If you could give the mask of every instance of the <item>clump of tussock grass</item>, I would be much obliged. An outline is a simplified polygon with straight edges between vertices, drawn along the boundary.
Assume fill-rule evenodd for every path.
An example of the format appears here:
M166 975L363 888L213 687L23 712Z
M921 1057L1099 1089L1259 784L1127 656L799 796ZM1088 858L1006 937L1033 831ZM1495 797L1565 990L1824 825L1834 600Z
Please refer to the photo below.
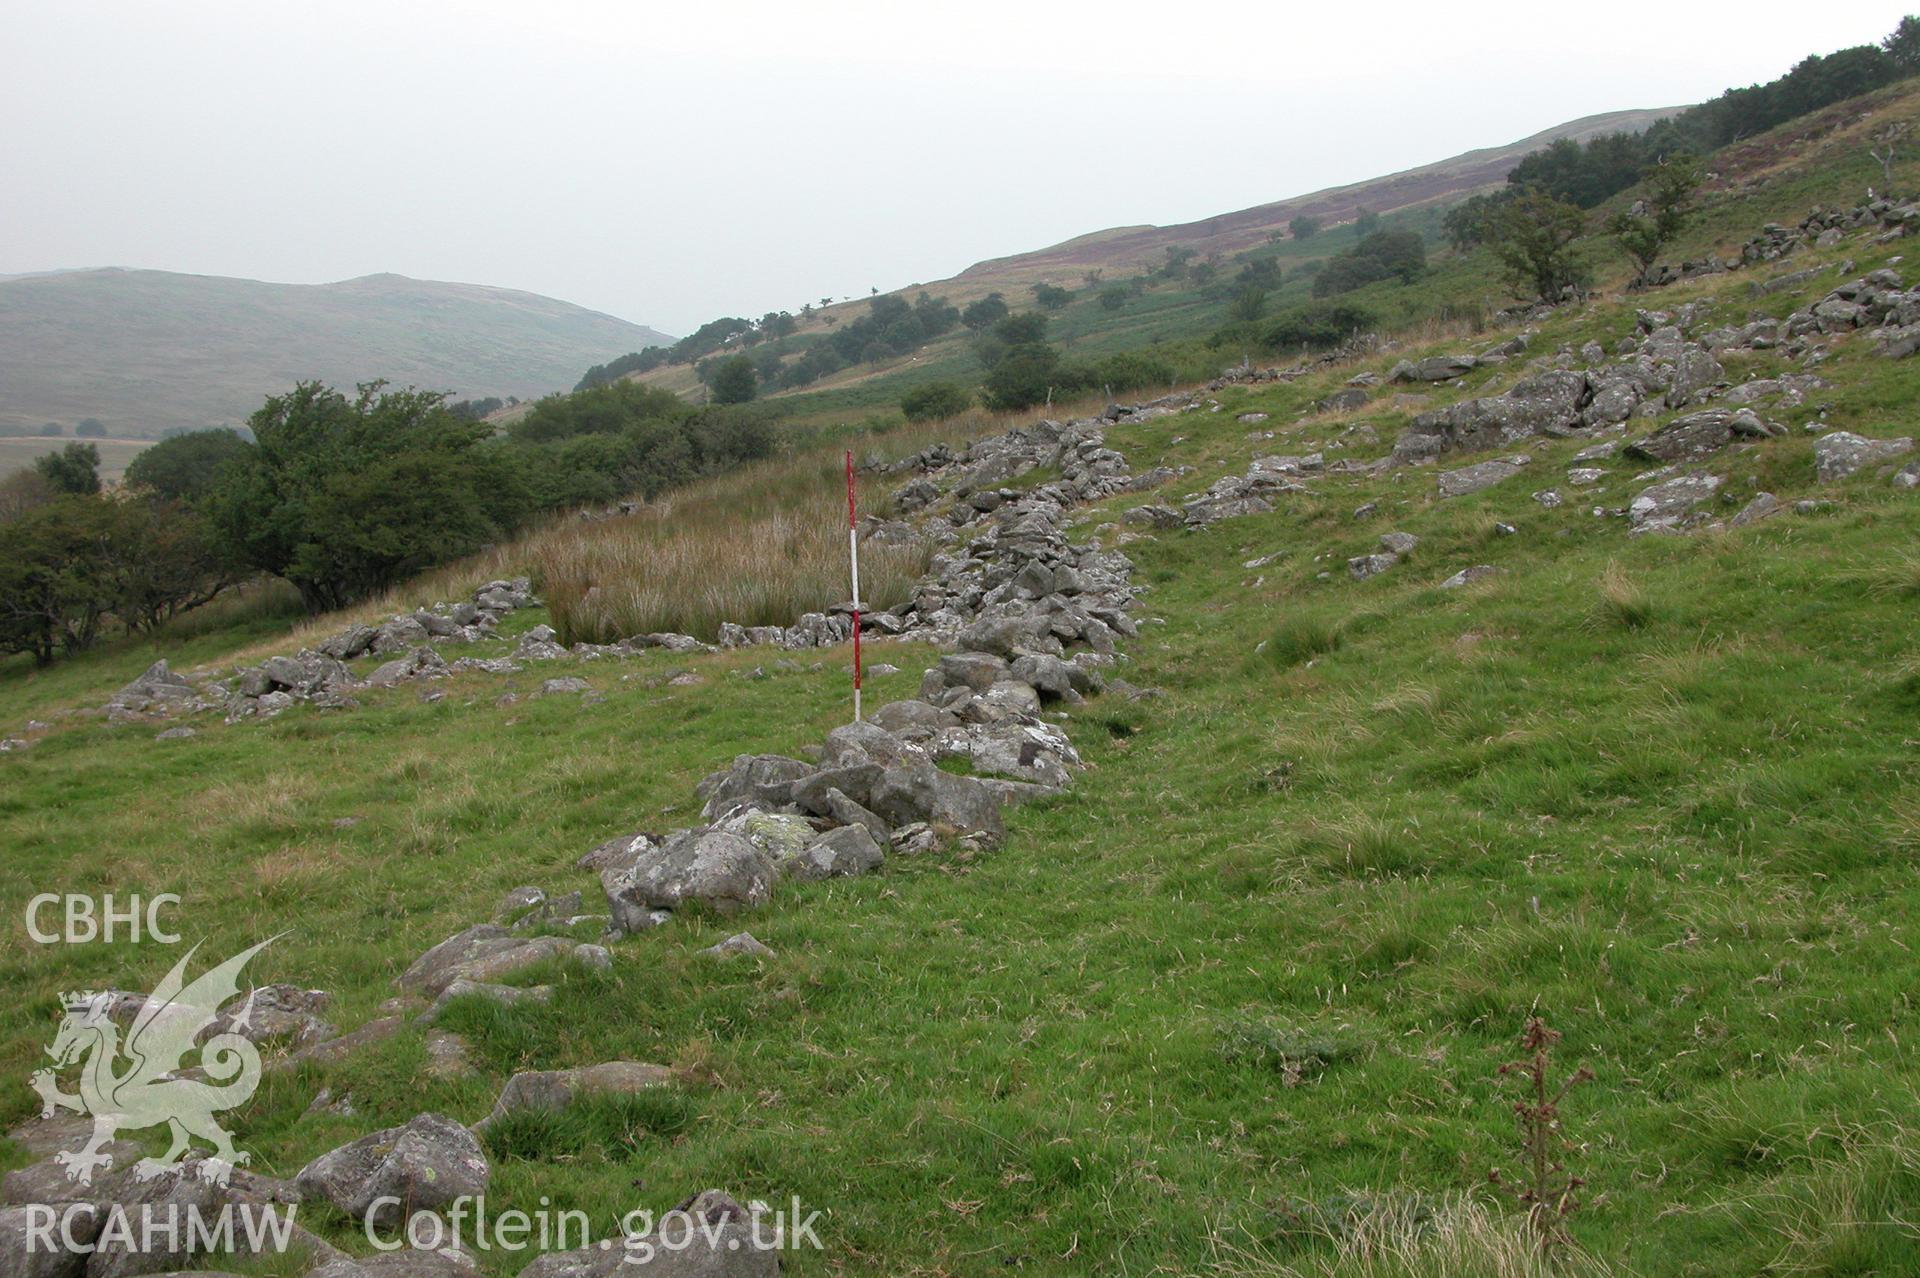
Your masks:
M789 626L805 612L822 610L849 597L844 488L838 467L815 460L770 463L700 485L623 517L555 526L531 539L524 550L561 642L611 642L638 634L675 631L712 642L722 623ZM861 549L862 602L881 610L902 603L928 566L931 551L925 544L883 545L868 542Z
M1360 879L1412 877L1428 868L1407 827L1363 814L1355 814L1332 819L1308 821L1292 841L1293 854L1341 876Z
M1284 671L1336 650L1341 646L1344 636L1342 628L1334 623L1312 616L1300 616L1284 620L1256 650L1258 657L1273 669Z
M1655 610L1651 600L1643 588L1628 575L1616 562L1610 561L1599 579L1598 598L1592 620L1597 627L1616 627L1631 630L1642 630L1654 620Z
M1348 1194L1322 1204L1290 1205L1294 1222L1275 1243L1239 1242L1215 1237L1210 1272L1224 1278L1610 1278L1615 1271L1602 1261L1568 1246L1553 1253L1543 1253L1521 1222L1492 1214L1484 1205L1463 1196L1438 1200L1417 1194Z
M1920 1140L1910 1127L1880 1124L1841 1132L1839 1158L1817 1158L1798 1150L1782 1153L1788 1167L1762 1189L1730 1199L1716 1210L1740 1218L1750 1232L1777 1240L1776 1273L1905 1273L1920 1242L1920 1227L1913 1224L1920 1207Z
M1842 579L1858 585L1872 598L1882 600L1920 597L1920 555L1902 552L1888 561L1849 569L1840 575Z
M1894 801L1886 821L1887 840L1892 849L1906 855L1920 854L1920 797L1904 797Z

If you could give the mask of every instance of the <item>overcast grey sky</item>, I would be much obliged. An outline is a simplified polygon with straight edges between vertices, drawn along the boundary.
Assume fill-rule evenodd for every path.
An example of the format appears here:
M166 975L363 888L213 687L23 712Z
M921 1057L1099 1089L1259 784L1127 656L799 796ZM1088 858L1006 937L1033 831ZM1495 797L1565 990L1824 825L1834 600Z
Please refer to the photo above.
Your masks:
M951 275L971 263L1109 226L1189 220L1421 164L1603 110L1685 103L1782 73L1803 55L1880 39L1913 0L1806 3L1413 4L1167 2L688 2L359 0L0 0L0 273L110 264L312 283L383 271L529 289L681 334L720 313L750 314Z

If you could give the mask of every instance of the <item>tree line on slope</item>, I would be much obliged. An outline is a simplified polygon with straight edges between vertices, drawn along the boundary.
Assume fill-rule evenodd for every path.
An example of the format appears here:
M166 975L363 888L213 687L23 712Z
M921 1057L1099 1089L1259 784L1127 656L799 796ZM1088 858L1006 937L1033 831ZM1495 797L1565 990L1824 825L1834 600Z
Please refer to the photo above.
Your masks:
M646 495L765 456L772 450L771 416L763 406L695 408L664 392L625 381L539 402L505 434L452 411L441 393L366 384L350 394L310 381L269 399L250 419L251 440L225 430L196 431L156 443L133 459L120 489L104 488L94 445L74 443L0 484L0 653L28 653L38 665L89 648L111 631L144 632L246 580L267 574L290 583L311 612L337 608L377 594L422 571L502 539L544 513L639 493Z

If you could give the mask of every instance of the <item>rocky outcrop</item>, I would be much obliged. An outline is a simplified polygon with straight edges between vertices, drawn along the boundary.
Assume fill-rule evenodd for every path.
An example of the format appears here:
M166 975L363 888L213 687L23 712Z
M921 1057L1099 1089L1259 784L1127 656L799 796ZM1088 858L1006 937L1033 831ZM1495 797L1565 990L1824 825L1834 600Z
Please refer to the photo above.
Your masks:
M1849 477L1867 467L1888 461L1912 451L1915 443L1910 436L1887 439L1870 439L1848 431L1833 431L1818 438L1814 443L1816 474L1821 483L1835 482Z
M223 708L227 723L272 717L299 703L337 710L357 705L352 693L367 687L386 687L414 679L446 677L466 663L448 664L433 645L476 642L492 638L498 621L512 611L539 605L526 578L490 582L476 590L470 600L399 614L378 626L355 624L291 655L277 655L218 680L200 677L198 683L173 672L161 660L112 698L105 708L113 722ZM344 663L366 656L400 654L372 671L363 682ZM480 661L471 665L496 670L501 663Z
M1394 460L1402 464L1457 451L1477 451L1506 446L1537 435L1570 433L1584 424L1580 413L1592 397L1586 373L1554 370L1521 380L1505 394L1473 399L1418 415L1394 446Z
M121 689L105 704L109 719L116 722L151 714L204 708L206 704L192 683L171 669L165 658L155 662L139 677Z
M673 911L696 903L725 916L767 904L777 872L773 860L748 838L722 830L703 828L679 831L661 844L644 850L631 864L606 870L601 877L610 907L614 932L629 932L657 924L654 911Z
M1737 437L1756 439L1777 437L1786 434L1786 427L1765 421L1751 410L1712 409L1683 416L1626 447L1626 456L1656 463L1669 463L1702 459L1724 448Z

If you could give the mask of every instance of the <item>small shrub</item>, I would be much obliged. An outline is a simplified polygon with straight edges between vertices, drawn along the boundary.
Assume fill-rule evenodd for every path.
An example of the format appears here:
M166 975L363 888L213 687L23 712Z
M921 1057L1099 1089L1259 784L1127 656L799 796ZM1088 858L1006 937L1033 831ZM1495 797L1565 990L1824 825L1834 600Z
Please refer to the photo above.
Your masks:
M1112 394L1121 394L1151 387L1170 386L1176 379L1175 371L1165 360L1149 354L1130 352L1109 357L1067 371L1063 380L1069 387Z
M1373 327L1377 318L1364 308L1346 303L1323 303L1299 307L1282 314L1266 332L1264 338L1266 345L1278 350L1297 348L1326 349L1338 346L1360 332Z
M1576 1146L1565 1136L1559 1105L1573 1088L1595 1076L1584 1064L1556 1084L1553 1078L1552 1051L1563 1035L1550 1029L1538 1015L1528 1019L1520 1040L1527 1057L1501 1066L1496 1077L1517 1076L1525 1083L1522 1097L1514 1103L1523 1164L1517 1180L1505 1180L1496 1169L1488 1174L1492 1184L1509 1189L1528 1212L1528 1222L1543 1253L1569 1242L1565 1221L1581 1205L1576 1193L1586 1182L1568 1171L1561 1157L1563 1152Z
M957 383L941 381L929 383L908 392L900 400L901 410L908 420L916 423L938 421L954 417L972 407L974 402L972 392Z

